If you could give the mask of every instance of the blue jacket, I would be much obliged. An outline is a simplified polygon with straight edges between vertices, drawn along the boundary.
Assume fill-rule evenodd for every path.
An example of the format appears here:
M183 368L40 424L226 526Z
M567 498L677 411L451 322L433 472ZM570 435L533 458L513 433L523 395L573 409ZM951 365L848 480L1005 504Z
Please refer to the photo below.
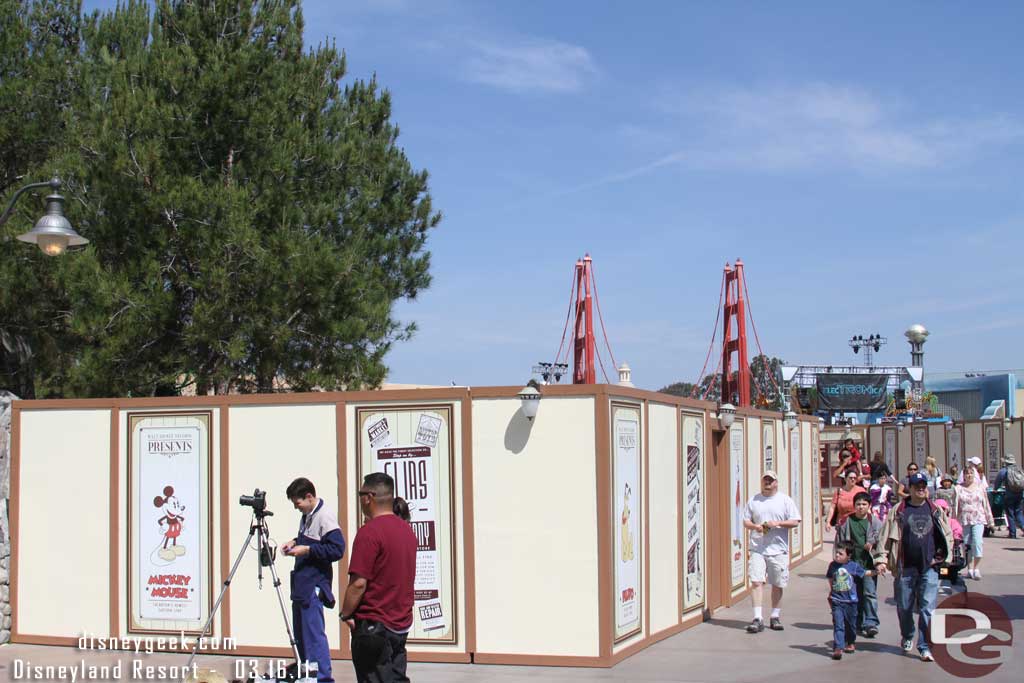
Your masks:
M307 607L316 589L319 588L321 600L326 607L333 608L336 601L332 591L333 577L333 563L341 559L345 553L346 544L334 513L325 507L322 499L312 513L302 516L295 544L309 546L309 555L297 558L291 574L291 599Z

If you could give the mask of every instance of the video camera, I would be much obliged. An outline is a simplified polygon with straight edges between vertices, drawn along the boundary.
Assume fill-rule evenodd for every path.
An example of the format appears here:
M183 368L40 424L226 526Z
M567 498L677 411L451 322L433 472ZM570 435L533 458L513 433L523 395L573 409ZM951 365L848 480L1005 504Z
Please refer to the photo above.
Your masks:
M240 506L247 506L253 508L254 514L259 516L264 515L273 515L266 510L266 492L256 488L252 496L246 495L241 495L239 501Z

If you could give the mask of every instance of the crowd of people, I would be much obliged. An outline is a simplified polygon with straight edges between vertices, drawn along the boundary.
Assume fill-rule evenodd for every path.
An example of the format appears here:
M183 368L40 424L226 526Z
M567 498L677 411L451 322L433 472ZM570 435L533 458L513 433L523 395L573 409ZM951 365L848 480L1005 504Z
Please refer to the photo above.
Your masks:
M952 578L961 570L967 578L981 581L985 531L995 526L987 482L978 456L969 458L963 471L941 472L934 458L926 458L923 467L913 462L907 466L906 476L897 480L878 451L868 464L852 440L846 440L833 474L840 484L834 491L825 523L828 530L835 530L834 558L827 570L829 607L833 618L833 660L856 651L857 637L875 638L880 628L876 581L878 576L892 575L902 650L909 655L916 649L922 661L934 661L928 637L931 618L940 590L940 568L952 568ZM783 590L788 585L788 530L800 522L800 513L789 497L778 492L777 475L769 470L763 475L760 493L751 498L744 511L744 527L751 532L749 567L754 618L746 630L754 634L764 630L761 590L765 582L771 586L772 611L768 627L782 631L781 606ZM1010 538L1017 538L1018 526L1024 532L1024 513L1021 506L1024 495L1024 474L1012 454L1006 454L994 485L1001 493Z

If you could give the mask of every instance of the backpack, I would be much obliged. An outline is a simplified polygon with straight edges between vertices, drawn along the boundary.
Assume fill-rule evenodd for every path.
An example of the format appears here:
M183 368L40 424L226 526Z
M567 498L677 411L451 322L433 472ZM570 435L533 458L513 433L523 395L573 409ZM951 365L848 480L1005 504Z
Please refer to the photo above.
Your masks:
M1010 491L1016 493L1024 492L1024 471L1018 465L1012 465L1007 468L1007 473L1006 488Z

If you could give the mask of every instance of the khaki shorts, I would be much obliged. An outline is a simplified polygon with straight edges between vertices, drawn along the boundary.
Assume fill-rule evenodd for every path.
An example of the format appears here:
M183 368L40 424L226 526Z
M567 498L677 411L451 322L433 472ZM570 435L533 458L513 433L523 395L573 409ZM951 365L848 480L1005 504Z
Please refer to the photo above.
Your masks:
M775 587L784 588L788 585L789 575L789 557L788 553L766 556L759 553L751 553L748 562L748 573L750 581L754 583L767 583Z

